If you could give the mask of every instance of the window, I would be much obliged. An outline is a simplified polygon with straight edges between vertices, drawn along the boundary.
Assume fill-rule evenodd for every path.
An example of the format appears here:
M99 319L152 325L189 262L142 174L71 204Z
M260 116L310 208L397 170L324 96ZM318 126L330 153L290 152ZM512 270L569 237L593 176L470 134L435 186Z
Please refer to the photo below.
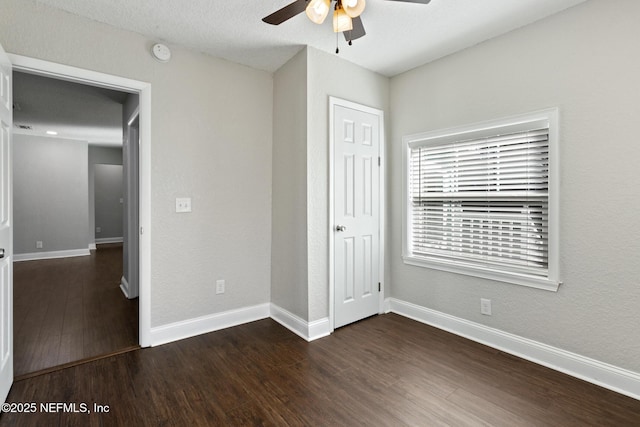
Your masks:
M403 256L405 263L552 290L558 289L558 260L557 199L558 178L555 169L557 162L557 109L475 125L408 136L403 139L405 154L405 200Z

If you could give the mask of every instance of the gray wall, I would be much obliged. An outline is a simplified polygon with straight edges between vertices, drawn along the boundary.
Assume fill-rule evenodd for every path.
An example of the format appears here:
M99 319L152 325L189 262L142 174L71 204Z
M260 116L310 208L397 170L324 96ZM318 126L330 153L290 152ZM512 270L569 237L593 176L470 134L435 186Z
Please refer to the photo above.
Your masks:
M353 64L333 54L328 54L313 48L308 48L308 87L307 172L307 185L308 189L307 204L308 217L309 301L309 321L314 321L329 316L329 262L328 258L329 226L329 149L328 145L329 137L329 95L355 102L385 111L389 111L389 79Z
M149 51L155 40L70 14L30 0L3 0L0 18L0 42L8 52L148 82L152 85L151 162L151 323L153 327L270 301L271 175L273 89L272 74L173 46L170 63L161 63L153 59ZM175 214L175 197L192 197L193 213ZM216 278L226 279L226 294L215 295Z
M329 228L329 144L328 122L329 96L335 96L384 110L388 110L389 94L389 79L332 55L307 47L275 73L274 84L273 216L272 257L272 299L274 303L310 322L329 317Z
M21 135L14 135L13 169L14 213L14 252L18 254L84 249L88 249L88 190L87 143L69 140ZM43 249L36 249L36 241L43 241Z
M303 50L274 74L274 111L273 164L272 178L273 186L271 293L271 302L304 319L308 319L307 218L307 143L307 51Z
M95 238L107 237L100 234L96 235L96 225L95 221L96 215L95 206L96 200L94 191L95 185L95 165L99 164L116 165L123 165L123 156L121 147L109 147L95 146L91 145L88 149L88 164L89 178L88 187L89 195L88 202L89 216L88 220L89 226L88 230L89 240L89 246L95 245ZM111 237L123 237L121 236L108 236Z
M640 373L638 326L640 322L640 261L640 230L637 226L640 198L636 185L640 180L638 130L640 111L639 98L640 52L640 2L632 0L620 1L592 0L547 19L393 78L391 85L392 136L388 145L392 156L390 201L391 223L392 297L479 323ZM478 122L554 106L560 108L561 240L560 246L561 288L556 293L405 265L401 261L401 139L403 135ZM480 315L480 297L492 299L493 313L491 317Z
M102 239L122 239L123 235L123 169L122 165L97 164L94 167L94 174L95 182L94 186L95 198L95 216L96 238L98 242Z

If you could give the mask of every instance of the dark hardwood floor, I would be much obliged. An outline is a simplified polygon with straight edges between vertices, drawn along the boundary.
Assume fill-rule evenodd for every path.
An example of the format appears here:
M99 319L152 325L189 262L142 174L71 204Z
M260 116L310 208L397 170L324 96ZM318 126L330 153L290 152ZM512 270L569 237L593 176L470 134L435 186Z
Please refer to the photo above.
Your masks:
M38 414L3 413L0 417L2 426L220 426L224 425L393 426L640 426L640 401L632 399L456 336L393 314L370 318L335 331L331 336L308 343L270 319L255 322L153 348L139 350L16 382L9 395L8 402L35 402L38 406ZM39 405L48 402L87 404L92 413L43 413ZM109 413L94 413L94 404L109 405Z
M14 263L14 376L18 377L25 374L137 345L138 341L138 327L137 300L126 300L119 287L122 270L122 244L101 245L88 256Z

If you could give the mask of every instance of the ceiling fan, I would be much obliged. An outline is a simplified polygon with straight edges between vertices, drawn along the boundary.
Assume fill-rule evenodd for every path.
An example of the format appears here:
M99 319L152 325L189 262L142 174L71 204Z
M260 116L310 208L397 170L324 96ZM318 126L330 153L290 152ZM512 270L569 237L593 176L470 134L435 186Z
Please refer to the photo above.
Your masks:
M365 35L366 33L360 16L365 7L365 0L297 0L290 4L263 18L263 22L274 25L278 25L305 11L309 19L316 24L322 24L326 18L331 8L331 4L335 1L333 17L333 23L334 33L342 32L346 40L351 44L351 41L359 38ZM424 4L428 4L432 0L387 0Z

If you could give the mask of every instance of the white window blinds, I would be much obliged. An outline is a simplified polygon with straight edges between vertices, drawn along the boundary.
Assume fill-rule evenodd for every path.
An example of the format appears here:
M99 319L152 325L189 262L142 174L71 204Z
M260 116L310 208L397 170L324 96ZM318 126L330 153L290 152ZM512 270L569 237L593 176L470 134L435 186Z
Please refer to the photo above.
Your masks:
M549 252L549 126L539 122L534 122L535 127L494 129L495 134L468 137L460 140L450 136L433 140L410 142L408 150L408 191L409 227L408 246L412 256L503 271L543 277L548 277Z

